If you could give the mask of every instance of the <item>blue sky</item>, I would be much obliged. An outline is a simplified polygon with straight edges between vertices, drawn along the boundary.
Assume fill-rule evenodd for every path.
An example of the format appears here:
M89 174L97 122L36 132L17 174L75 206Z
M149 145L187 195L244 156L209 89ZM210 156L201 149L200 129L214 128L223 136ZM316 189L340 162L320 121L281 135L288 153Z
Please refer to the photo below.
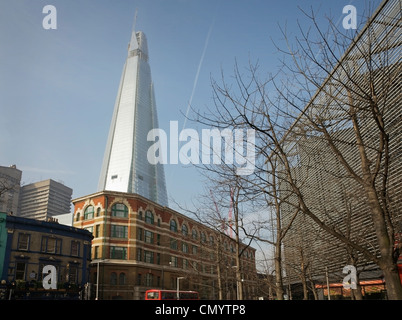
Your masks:
M271 41L281 44L282 37L278 26L286 26L292 35L298 34L296 21L307 28L306 19L298 7L308 10L312 7L320 16L331 15L335 22L342 23L342 8L350 3L356 7L359 20L369 1L284 0L280 1L256 0L134 0L130 1L94 0L0 0L0 166L15 164L23 171L22 182L26 184L49 178L60 180L73 189L73 199L96 192L110 122L133 23L134 12L138 10L136 30L141 30L147 35L152 76L154 83L160 128L169 133L169 121L179 121L179 129L184 123L184 114L190 99L194 108L201 109L212 105L211 77L219 79L222 70L228 78L232 73L235 59L244 71L249 62L259 62L261 73L277 72L280 56ZM168 194L171 207L176 209L175 201L183 205L189 204L203 189L203 179L193 167L178 164L165 166ZM46 30L41 26L46 14L42 13L43 6L51 4L57 8L57 30ZM376 8L381 0L370 1ZM195 125L187 122L186 128Z

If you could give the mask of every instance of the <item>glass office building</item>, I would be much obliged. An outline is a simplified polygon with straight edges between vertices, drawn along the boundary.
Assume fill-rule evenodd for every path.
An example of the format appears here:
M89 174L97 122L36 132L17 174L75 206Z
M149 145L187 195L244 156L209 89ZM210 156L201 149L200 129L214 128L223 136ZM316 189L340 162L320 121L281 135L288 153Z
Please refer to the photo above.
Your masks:
M150 164L147 158L147 151L154 142L147 140L148 132L154 128L158 128L158 123L154 92L148 55L147 41L144 32L137 32L133 30L128 50L128 55L123 70L117 95L100 177L98 191L108 190L138 194L163 206L168 206L164 169L162 164Z

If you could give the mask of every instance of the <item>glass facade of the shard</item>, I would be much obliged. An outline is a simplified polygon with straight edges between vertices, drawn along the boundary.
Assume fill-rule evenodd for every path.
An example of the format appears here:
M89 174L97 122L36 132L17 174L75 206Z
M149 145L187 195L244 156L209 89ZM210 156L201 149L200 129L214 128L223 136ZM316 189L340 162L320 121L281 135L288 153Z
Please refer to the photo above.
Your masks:
M148 162L147 155L148 148L155 142L147 141L148 132L154 128L158 128L158 123L154 92L148 56L147 40L143 32L133 32L128 51L128 55L123 70L117 95L107 143L99 183L98 188L99 192L104 190L135 193L164 206L168 206L165 178L163 164L154 165Z

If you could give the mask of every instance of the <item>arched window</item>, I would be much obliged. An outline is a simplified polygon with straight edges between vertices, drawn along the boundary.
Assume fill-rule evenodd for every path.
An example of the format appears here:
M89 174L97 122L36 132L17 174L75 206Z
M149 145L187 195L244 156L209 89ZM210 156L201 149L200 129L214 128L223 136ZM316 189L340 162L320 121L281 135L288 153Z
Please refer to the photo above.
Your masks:
M154 222L154 216L152 212L153 211L147 210L145 213L145 222L149 224L152 224L153 226Z
M122 203L115 203L112 207L112 216L117 217L125 218L128 217L128 209L126 205Z
M126 283L126 276L124 272L123 272L119 274L119 285L125 285Z
M205 243L206 241L206 236L204 232L201 232L201 243Z
M94 217L94 207L91 205L89 206L85 209L84 216L85 221L87 219L93 219Z
M185 236L189 235L188 234L188 228L186 224L183 224L182 227L182 234Z
M79 211L76 215L76 221L78 222L80 219L80 213Z
M192 231L192 238L195 240L199 239L198 238L198 234L196 230L194 228Z
M173 218L170 222L170 230L174 232L177 232L177 223Z

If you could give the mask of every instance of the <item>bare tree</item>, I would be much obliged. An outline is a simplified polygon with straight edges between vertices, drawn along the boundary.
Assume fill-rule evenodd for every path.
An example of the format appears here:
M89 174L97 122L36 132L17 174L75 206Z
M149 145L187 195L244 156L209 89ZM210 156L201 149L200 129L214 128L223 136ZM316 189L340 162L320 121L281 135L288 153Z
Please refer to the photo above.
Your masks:
M311 20L319 39L313 39L310 32L301 31L302 36L298 39L296 48L292 48L286 36L291 63L285 61L284 66L292 72L293 88L277 86L278 92L291 111L289 115L299 113L293 124L294 127L302 127L310 138L319 141L324 148L336 158L336 162L342 167L342 175L353 181L355 190L361 193L366 200L369 216L376 238L378 250L373 251L354 242L333 228L329 228L308 207L301 189L294 181L288 180L298 197L304 212L330 233L356 250L364 254L366 258L376 263L381 269L385 278L389 299L402 299L402 289L393 252L395 237L395 223L400 217L400 211L396 201L390 197L390 186L394 186L400 166L397 161L393 160L397 150L398 131L395 118L402 118L398 104L401 99L400 85L402 64L400 62L401 8L397 1L385 1L359 33L350 36L339 30L330 20L328 32L324 33L313 12L307 15ZM286 170L290 173L290 166L288 161ZM341 57L338 52L345 52Z
M283 33L287 44L290 61L285 59L283 69L288 73L262 80L258 73L258 65L250 65L246 76L235 66L234 85L228 84L222 74L222 84L213 81L215 109L197 113L196 121L213 127L226 128L249 128L255 130L257 136L255 145L259 157L253 175L241 177L248 185L247 190L253 194L268 194L273 200L282 199L289 209L284 216L284 208L276 209L281 215L280 221L291 222L299 211L308 217L333 238L362 255L379 266L385 278L389 299L402 299L402 291L393 250L395 237L394 222L401 218L398 200L390 196L393 192L390 187L397 187L399 165L396 160L398 144L397 119L402 118L398 104L401 99L400 83L401 77L400 48L400 9L394 0L383 3L359 34L350 35L340 32L330 19L328 31L324 33L313 12L307 16L311 21L318 39L313 39L311 31L300 29L301 37L296 38L294 49L285 32ZM348 182L352 192L359 192L366 201L366 205L354 219L361 217L370 226L375 237L374 247L358 241L338 228L328 217L336 216L336 212L326 212L315 207L310 200L314 195L305 186L307 180L328 169L323 168L321 163L314 162L314 153L321 149L331 160L333 176ZM280 181L277 191L265 187L272 186L272 176ZM309 146L309 154L301 160L300 149L304 146ZM279 167L267 166L270 159L275 159ZM333 191L327 201L337 201ZM300 173L306 166L313 169ZM275 95L268 94L274 89Z
M223 180L209 179L210 188L207 188L206 194L198 198L198 203L194 204L195 209L191 209L180 206L181 210L193 215L202 223L207 226L216 231L216 236L214 241L214 245L216 268L218 280L218 293L219 299L224 299L228 297L228 284L233 273L235 274L235 278L236 295L238 300L242 300L244 296L243 291L244 277L246 276L242 261L243 254L251 244L254 239L253 234L245 235L241 232L244 227L244 219L240 204L242 200L241 189L233 180ZM232 221L227 215L230 209L232 212ZM229 244L234 244L233 250L226 246Z

